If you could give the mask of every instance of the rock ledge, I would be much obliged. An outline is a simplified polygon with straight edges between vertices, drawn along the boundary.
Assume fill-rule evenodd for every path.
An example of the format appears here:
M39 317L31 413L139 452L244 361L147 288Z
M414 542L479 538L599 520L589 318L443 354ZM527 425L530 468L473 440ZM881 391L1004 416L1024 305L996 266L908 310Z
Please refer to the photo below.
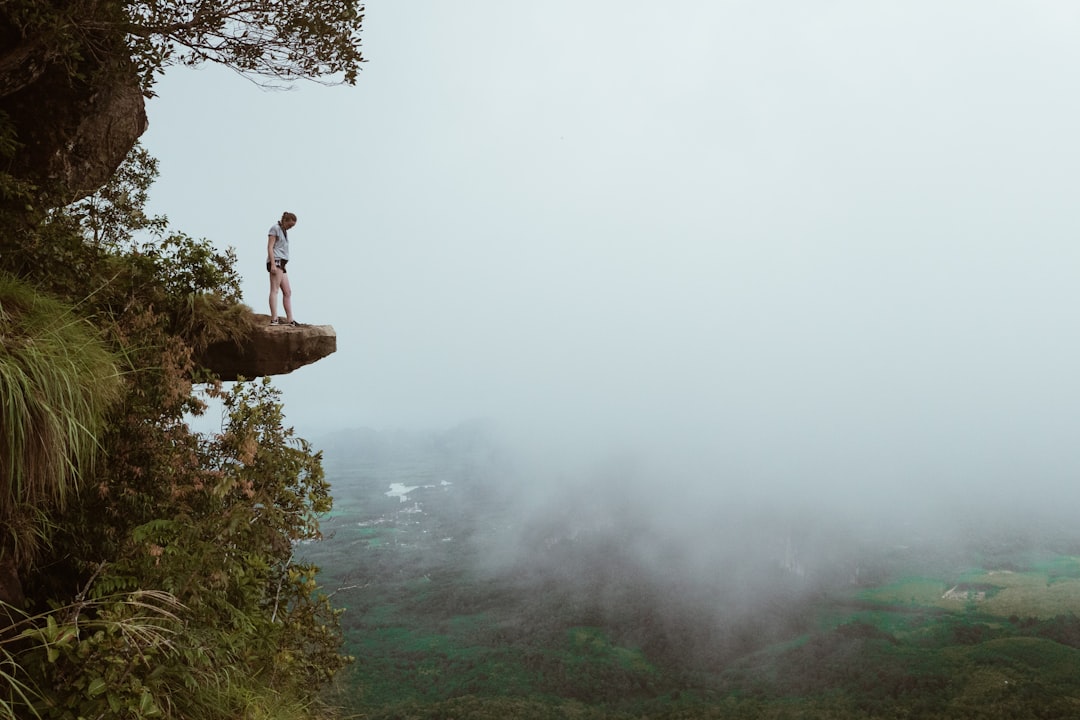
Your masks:
M215 373L221 380L230 381L240 378L251 379L262 376L287 374L298 368L315 362L336 351L336 332L331 325L269 326L269 315L252 313L251 328L246 337L233 341L223 341L212 344L194 361L199 365Z

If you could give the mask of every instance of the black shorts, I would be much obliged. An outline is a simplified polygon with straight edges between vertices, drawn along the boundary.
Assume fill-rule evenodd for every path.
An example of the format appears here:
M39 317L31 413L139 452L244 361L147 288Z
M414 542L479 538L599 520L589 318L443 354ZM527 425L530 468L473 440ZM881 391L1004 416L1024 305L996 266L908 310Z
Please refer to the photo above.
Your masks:
M286 264L287 266L288 261L286 258L285 260L279 259L275 259L274 263L281 268L283 273L287 273ZM268 260L266 263L266 268L267 272L270 272L271 268L270 262Z

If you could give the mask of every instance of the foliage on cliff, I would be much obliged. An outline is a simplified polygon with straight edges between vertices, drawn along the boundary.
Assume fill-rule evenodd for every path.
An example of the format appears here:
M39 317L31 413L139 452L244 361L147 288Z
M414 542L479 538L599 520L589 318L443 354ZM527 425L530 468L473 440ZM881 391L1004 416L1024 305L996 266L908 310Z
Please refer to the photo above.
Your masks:
M13 564L24 566L35 553L48 525L42 509L61 504L72 494L74 480L83 472L91 469L97 456L97 437L104 424L104 413L119 394L120 382L115 356L101 343L93 326L69 306L35 292L30 285L0 275L0 429L0 524L8 534L0 543L6 549Z
M239 323L239 289L231 253L219 253L208 242L165 231L166 220L142 215L140 195L157 170L138 148L108 188L79 205L50 212L34 227L0 232L0 277L65 303L71 322L117 359L119 387L92 436L99 451L96 464L82 463L70 481L78 497L66 504L38 501L44 545L33 559L21 559L18 570L26 596L25 607L10 610L19 620L0 640L0 671L11 683L0 695L0 717L161 717L168 718L307 717L315 713L318 690L344 663L336 613L314 583L315 567L293 561L294 544L319 537L317 516L331 507L319 454L284 425L279 395L269 382L239 385L227 392L211 382L208 392L224 399L225 416L220 434L192 433L186 419L206 406L193 391L191 354ZM13 543L4 539L0 556L12 559Z

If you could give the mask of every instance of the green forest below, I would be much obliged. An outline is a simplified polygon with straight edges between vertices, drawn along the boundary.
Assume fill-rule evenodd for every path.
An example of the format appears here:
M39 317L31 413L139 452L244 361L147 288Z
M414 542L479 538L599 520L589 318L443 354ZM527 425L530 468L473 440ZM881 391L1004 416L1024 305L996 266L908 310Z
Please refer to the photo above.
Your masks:
M902 619L889 612L873 611L879 620L906 627L890 634L871 622L854 619L827 631L817 631L735 661L722 670L709 672L685 667L685 658L650 658L639 649L619 646L601 626L568 627L559 636L542 636L510 645L491 637L487 617L459 617L442 627L426 627L415 618L397 617L407 628L387 628L352 651L368 653L359 668L346 674L355 684L342 703L361 709L360 716L375 718L497 717L670 718L975 718L1074 717L1080 692L1076 671L1080 657L1080 621L1072 614L1049 620L1011 622L988 616L944 616L908 611ZM416 691L415 699L401 700L403 686Z
M769 564L744 582L760 592L749 606L727 582L652 566L636 557L629 524L591 530L558 520L523 521L499 490L507 484L503 469L477 472L477 462L460 460L453 433L434 444L451 448L401 460L370 459L352 449L362 441L327 443L328 476L337 498L335 510L324 520L325 540L305 545L301 553L321 568L320 579L345 611L341 619L347 650L357 660L339 675L329 698L354 718L400 718L1075 718L1080 698L1080 544L1067 523L1054 527L1017 517L1012 525L987 525L951 547L929 539L901 550L889 543L854 545L850 557L821 568L811 580ZM508 543L489 528L520 523L527 550L496 569L481 560ZM385 492L391 481L413 487L406 502ZM861 581L852 581L852 566L862 568Z

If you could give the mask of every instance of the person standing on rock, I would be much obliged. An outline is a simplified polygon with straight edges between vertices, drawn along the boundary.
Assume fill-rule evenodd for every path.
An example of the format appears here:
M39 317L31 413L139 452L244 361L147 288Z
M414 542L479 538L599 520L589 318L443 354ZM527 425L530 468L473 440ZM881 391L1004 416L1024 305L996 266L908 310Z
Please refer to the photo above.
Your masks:
M291 288L286 269L289 258L288 230L297 224L297 216L290 212L284 212L280 221L274 224L269 230L266 268L269 273L270 285L269 304L271 325L284 324L294 326L300 325L293 318L291 302ZM282 298L282 302L286 317L283 323L279 318L277 312L277 296L280 291Z

